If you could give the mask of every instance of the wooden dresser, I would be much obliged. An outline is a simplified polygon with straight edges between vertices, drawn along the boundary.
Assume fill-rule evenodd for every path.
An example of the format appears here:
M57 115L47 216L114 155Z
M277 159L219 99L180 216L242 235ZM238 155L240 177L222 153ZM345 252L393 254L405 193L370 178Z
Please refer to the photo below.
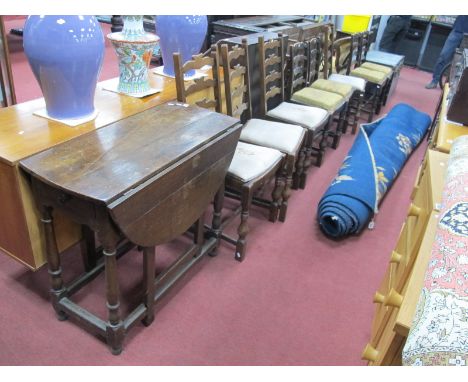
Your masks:
M410 328L422 286L425 272L429 259L438 221L445 171L449 155L435 150L428 150L424 160L419 169L411 197L411 201L406 219L402 226L396 245L390 256L389 263L381 284L374 297L375 312L371 332L371 337L363 352L362 357L370 365L401 365L401 353Z

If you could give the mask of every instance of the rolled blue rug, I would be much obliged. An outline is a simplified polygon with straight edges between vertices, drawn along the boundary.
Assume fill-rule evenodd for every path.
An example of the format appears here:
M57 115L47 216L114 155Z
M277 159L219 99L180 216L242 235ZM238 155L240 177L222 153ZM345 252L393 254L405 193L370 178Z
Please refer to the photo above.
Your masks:
M385 117L368 124L361 125L359 133L353 145L345 159L338 173L319 202L317 218L323 232L328 236L334 238L342 238L348 235L359 233L366 225L377 211L379 203L390 187L411 153L424 136L431 122L430 116L415 109L409 105L401 103L394 106Z

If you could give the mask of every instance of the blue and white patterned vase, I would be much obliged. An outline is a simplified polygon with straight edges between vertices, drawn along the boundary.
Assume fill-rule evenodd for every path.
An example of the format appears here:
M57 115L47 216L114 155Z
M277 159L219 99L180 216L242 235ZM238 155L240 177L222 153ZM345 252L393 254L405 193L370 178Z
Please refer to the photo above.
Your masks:
M24 50L33 72L41 88L45 101L47 113L50 117L58 119L75 119L84 118L94 114L94 99L97 80L102 66L104 54L104 37L98 21L92 16L70 15L33 15L28 17L24 26L23 37Z
M155 19L157 33L160 38L160 45L164 66L163 73L170 76L174 76L173 52L180 52L183 63L191 59L193 54L198 54L206 37L208 24L207 20L207 16L201 15L167 15L165 16L156 16ZM186 73L186 75L192 75L196 72L192 70Z
M159 37L151 33L145 32L143 26L143 16L123 16L124 26L122 31L109 34L106 37L112 42L119 60L119 70L120 74L119 78L118 91L123 93L132 94L139 94L147 92L151 89L148 77L148 71L153 51L159 40Z

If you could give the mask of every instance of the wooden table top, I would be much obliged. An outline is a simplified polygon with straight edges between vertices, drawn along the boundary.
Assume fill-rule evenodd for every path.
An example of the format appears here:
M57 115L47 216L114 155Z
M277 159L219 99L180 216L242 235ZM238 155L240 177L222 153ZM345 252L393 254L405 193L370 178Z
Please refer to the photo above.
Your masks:
M444 90L444 94L442 102L437 135L436 145L436 149L445 153L449 153L453 142L457 137L468 134L468 126L459 125L459 124L452 123L446 120L447 110L447 98L449 90L447 85Z
M21 161L21 167L39 179L48 184L72 194L102 203L109 204L149 178L163 171L186 155L193 152L238 124L238 120L229 116L198 107L174 102L169 102L129 117L56 146Z
M168 101L176 99L175 79L155 74L150 72L149 76L151 86L155 88L162 88L162 92L142 98L135 98L102 89L114 79L98 83L95 99L95 107L99 113L95 120L73 127L54 121L34 115L33 113L45 108L45 103L43 98L38 99L5 108L0 108L0 161L13 165L27 157L66 141L70 140L88 132L99 128Z

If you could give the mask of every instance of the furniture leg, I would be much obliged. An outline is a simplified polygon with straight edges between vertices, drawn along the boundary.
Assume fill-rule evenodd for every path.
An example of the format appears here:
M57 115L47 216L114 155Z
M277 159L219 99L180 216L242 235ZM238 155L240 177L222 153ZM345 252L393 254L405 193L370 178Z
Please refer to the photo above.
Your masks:
M225 187L225 183L223 182L216 194L214 198L213 207L213 214L211 231L217 239L217 244L214 250L208 254L213 257L217 255L217 251L219 247L220 240L221 234L222 215L222 211L224 200Z
M275 178L275 186L273 190L271 195L272 197L272 202L270 208L269 222L276 222L278 217L279 210L281 203L282 193L285 183L285 182L281 176L281 174L277 174Z
M295 190L296 188L296 184L298 188L300 178L302 177L305 171L304 164L305 166L306 152L306 145L305 145L299 150L298 157L296 163L296 169L293 175L294 177L294 182L292 182L292 186Z
M146 315L143 320L143 324L148 327L154 320L154 310L155 288L155 247L145 247L143 250L143 282L145 290L144 302L147 310Z
M194 244L198 245L198 250L195 257L199 255L201 253L204 242L204 212L201 217L196 221L195 225L194 234L195 232L194 239Z
M299 185L298 185L300 189L304 189L306 184L307 174L308 176L308 170L312 164L313 142L314 144L314 132L309 130L307 131L306 146L306 156L304 169L303 173L300 178L299 183Z
M65 312L59 309L58 304L62 297L66 297L66 290L63 284L61 263L57 245L55 231L53 223L52 208L43 206L41 220L43 224L45 233L46 249L48 266L48 270L51 287L50 294L52 298L52 304L57 316L60 321L65 320L68 318Z
M235 259L240 262L244 261L246 250L246 237L249 231L248 223L247 222L249 215L249 211L252 199L253 191L249 188L246 187L242 189L241 196L241 222L238 228L238 234L239 236L236 245Z
M106 328L106 339L113 355L119 355L122 351L122 345L124 337L124 328L119 309L120 307L119 288L117 274L116 246L112 247L108 247L104 249L103 253L105 257L105 271L106 289L108 316L108 320Z
M281 204L279 216L279 221L284 222L286 218L287 209L288 205L288 200L291 194L292 177L294 169L294 157L288 157L287 162L285 169L285 180L286 178L285 186L283 190L282 199L283 199Z
M87 226L82 224L81 228L82 234L82 239L80 244L81 250L81 254L85 271L90 271L95 267L97 263L96 248L94 231Z

